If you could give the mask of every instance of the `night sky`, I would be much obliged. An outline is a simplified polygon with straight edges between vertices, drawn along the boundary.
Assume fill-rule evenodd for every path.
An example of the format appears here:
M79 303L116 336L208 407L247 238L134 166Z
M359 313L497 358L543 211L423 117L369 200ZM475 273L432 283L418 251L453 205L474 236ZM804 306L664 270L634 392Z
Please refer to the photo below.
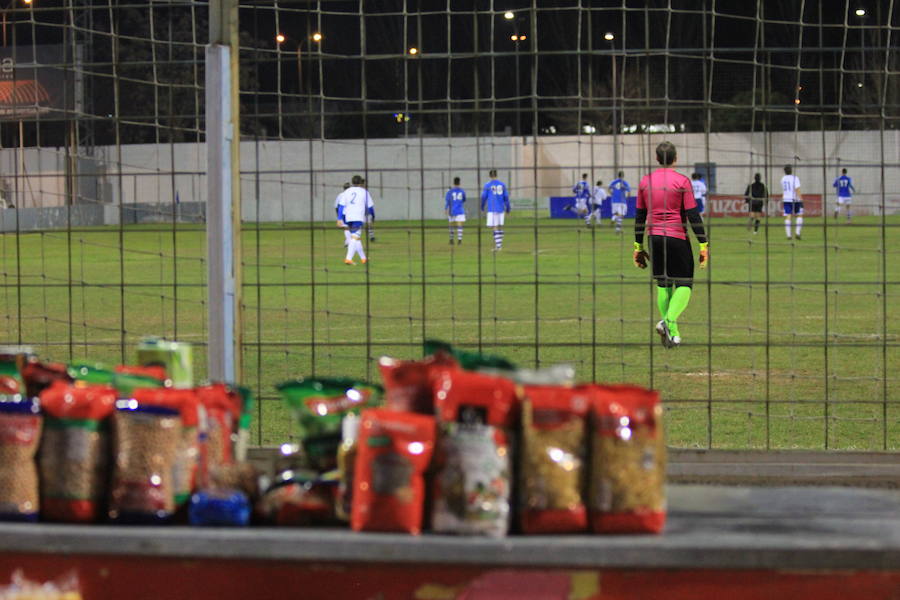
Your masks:
M900 71L896 37L889 42L890 27L900 27L900 16L888 0L764 0L758 3L717 0L461 0L279 1L242 2L240 14L241 46L242 129L246 135L283 138L485 134L495 132L572 134L588 126L602 134L613 130L613 106L620 128L667 122L689 131L717 130L897 127L900 116L900 75L883 76ZM31 6L5 10L7 45L77 44L85 50L86 100L81 121L88 121L97 141L160 142L200 140L203 129L203 47L208 37L207 6L200 2L111 3L106 0L86 0L70 15L64 10L65 0L38 0ZM55 143L53 121L48 118L42 130L25 133L31 142ZM320 43L309 39L315 31L325 36Z

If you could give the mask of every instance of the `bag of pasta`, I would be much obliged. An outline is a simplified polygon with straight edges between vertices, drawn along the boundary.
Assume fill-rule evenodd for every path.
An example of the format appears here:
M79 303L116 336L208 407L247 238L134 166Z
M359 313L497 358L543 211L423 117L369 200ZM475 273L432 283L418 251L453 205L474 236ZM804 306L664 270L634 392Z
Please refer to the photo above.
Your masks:
M141 402L133 398L118 400L112 417L115 458L109 509L110 519L116 522L133 523L156 523L168 521L176 511L174 477L182 436L181 416L177 408L153 403L152 398Z
M18 376L18 372L9 375L0 364L0 370L3 374L0 388L0 520L13 521L36 521L39 511L39 489L38 474L35 458L41 437L42 418L37 400L26 398L16 390L24 391L24 384Z
M391 409L406 412L413 412L430 415L434 415L434 380L440 370L457 367L457 363L449 354L439 351L434 355L418 361L403 361L383 356L379 361L379 367L385 387L385 406Z
M525 398L522 410L522 445L519 472L519 500L521 529L523 533L572 533L587 531L587 510L584 499L587 470L586 465L587 448L586 425L591 403L591 392L585 389L550 386L527 386L524 391Z
M666 476L666 450L662 420L662 409L657 392L634 386L620 385L616 386L593 386L593 434L590 479L590 518L593 532L600 533L657 532L662 531L666 516L665 482Z
M435 419L429 416L391 411L386 409L367 409L362 412L357 452L354 469L353 501L351 515L351 527L357 531L403 532L417 535L422 529L425 495L424 473L428 466L434 449L435 431Z
M435 465L432 528L437 532L500 537L506 535L509 527L511 486L511 453L509 432L513 429L517 396L516 385L507 379L461 370L447 370L440 374L435 384L436 407L438 416L438 441Z
M116 390L108 386L76 386L63 382L57 382L42 392L40 397L44 418L44 428L39 460L41 491L41 515L45 520L68 522L93 522L100 518L107 490L110 449L108 419L115 407Z

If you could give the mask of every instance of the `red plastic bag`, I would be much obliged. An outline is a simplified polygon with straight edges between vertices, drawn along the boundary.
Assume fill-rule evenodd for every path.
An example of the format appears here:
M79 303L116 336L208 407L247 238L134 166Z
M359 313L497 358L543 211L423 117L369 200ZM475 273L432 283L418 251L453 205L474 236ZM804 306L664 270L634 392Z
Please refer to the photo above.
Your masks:
M107 386L75 386L59 380L40 394L40 402L45 415L43 436L39 458L39 468L41 487L41 516L47 520L69 522L92 522L98 520L107 489L109 462L109 436L107 419L114 411L117 393L114 388Z
M405 532L417 535L421 531L424 506L424 485L423 474L427 468L433 452L435 436L435 421L433 417L381 409L370 409L362 411L354 478L354 492L351 519L352 529L359 531Z
M236 389L225 384L219 383L195 388L200 404L204 407L206 415L206 442L204 447L203 472L207 474L223 466L233 464L234 460L233 453L234 438L241 412L242 404L242 399Z
M420 361L402 361L387 357L383 357L378 361L385 389L385 406L391 409L406 412L412 412L430 415L434 415L434 381L441 370L457 368L457 363L449 354L439 352Z
M587 447L586 424L591 405L591 390L553 386L526 386L522 414L522 444L520 466L520 520L522 533L572 533L586 531L588 527L587 510L584 500L587 469Z
M508 379L461 370L443 370L435 382L435 399L439 425L435 467L432 527L438 532L501 537L508 532L512 481L509 433L515 422L518 397L516 384Z
M660 532L664 527L666 515L665 482L666 476L666 449L662 424L662 410L658 392L634 386L620 385L616 386L593 386L593 431L589 497L590 518L593 532L601 533Z

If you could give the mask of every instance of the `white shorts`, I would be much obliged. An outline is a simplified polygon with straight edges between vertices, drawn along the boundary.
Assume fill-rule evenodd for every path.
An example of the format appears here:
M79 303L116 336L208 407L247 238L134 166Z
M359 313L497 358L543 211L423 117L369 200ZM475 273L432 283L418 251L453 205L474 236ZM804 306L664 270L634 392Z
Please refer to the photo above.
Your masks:
M505 219L505 212L487 212L487 227L503 226Z
M837 200L836 201L838 206L840 206L845 204L849 205L850 203L851 205L852 197L848 197L837 196Z
M448 217L448 222L453 222L462 223L466 221L466 216L465 214L461 214L459 215L452 215Z
M611 203L611 214L614 216L620 216L624 217L627 213L627 204L623 203Z
M575 203L575 209L579 214L584 215L589 211L590 207L584 200Z

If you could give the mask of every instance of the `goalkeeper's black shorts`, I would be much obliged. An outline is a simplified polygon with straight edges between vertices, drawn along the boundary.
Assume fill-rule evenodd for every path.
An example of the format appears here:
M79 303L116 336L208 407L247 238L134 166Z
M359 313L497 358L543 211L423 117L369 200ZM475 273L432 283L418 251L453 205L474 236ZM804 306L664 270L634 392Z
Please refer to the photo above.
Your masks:
M673 285L691 287L694 273L694 262L691 245L688 240L665 236L651 235L649 238L653 276L659 286L667 287Z

